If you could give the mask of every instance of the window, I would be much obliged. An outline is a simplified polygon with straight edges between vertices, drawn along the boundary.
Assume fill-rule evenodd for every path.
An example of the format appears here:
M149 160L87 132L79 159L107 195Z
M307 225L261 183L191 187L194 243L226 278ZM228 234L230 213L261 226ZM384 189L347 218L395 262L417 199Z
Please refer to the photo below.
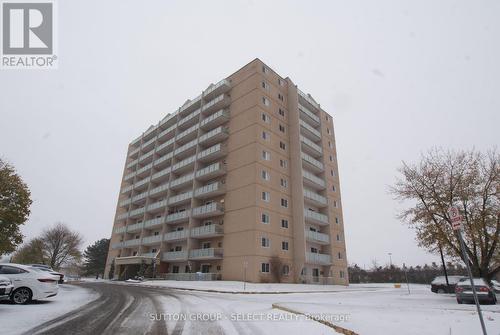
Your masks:
M336 240L339 241L341 241L340 236L338 233L336 236Z
M268 192L263 191L262 194L262 200L268 202L270 201L270 193Z
M336 200L334 200L333 203L333 207L337 208L338 206L338 204Z
M284 276L288 276L290 271L290 269L288 265L283 265L282 269L282 273Z
M270 246L270 242L269 238L265 237L261 237L261 247L265 248L269 248Z
M332 143L329 141L328 144L329 148L332 149L333 147Z
M175 251L182 251L182 246L175 246Z
M136 256L138 252L137 251L133 251L133 256Z
M261 216L261 222L265 224L269 224L270 223L270 219L268 214L264 213L262 213Z
M289 242L287 241L282 241L282 250L289 250Z
M285 143L280 141L280 147L282 150L286 150L286 144Z
M331 154L329 157L330 162L333 162L333 157Z
M157 250L158 249L154 248L152 249L151 250L152 254L153 253L157 252Z
M281 86L285 86L285 81L281 79L278 79L278 84Z
M172 269L172 273L179 273L179 266L177 265L173 265Z
M282 219L281 222L281 227L283 228L287 228L289 227L288 220L284 219Z
M279 115L282 115L280 116L285 117L285 111L283 109L279 108Z
M327 134L330 134L330 129L328 128L326 128L327 132Z
M270 161L271 159L271 155L270 153L266 151L262 151L262 159L265 160Z
M338 217L335 217L335 223L337 224L341 223L340 222Z
M158 230L157 232L156 230L153 235L156 236L160 235L159 234Z
M270 106L270 100L265 97L262 97L262 101L265 106Z
M265 90L269 90L270 88L269 84L264 81L262 82L262 86Z
M332 185L332 191L335 192L336 192L336 188L335 185Z
M262 120L267 123L271 122L270 121L270 119L269 115L265 114L267 113L262 113L261 116Z
M271 180L270 179L270 175L269 172L268 172L264 170L262 170L261 173L262 180L263 179L267 181Z
M0 266L0 274L19 274L27 272L27 271L24 270L13 266L9 266L3 265L4 266Z
M285 126L281 124L279 124L279 131L283 133L285 133Z
M265 139L263 140L269 141L270 139L270 134L264 131L262 133L262 139Z
M336 175L335 174L333 170L330 171L331 175L332 176Z
M270 271L270 264L268 263L261 263L261 272L264 273L269 273Z
M283 178L281 178L280 181L281 186L287 188L288 184L287 186L287 180Z
M284 101L284 96L282 94L278 93L278 99L282 101Z
M283 168L287 168L288 165L286 160L280 159L280 166Z
M344 271L340 270L339 274L340 278L344 278L345 274L344 276Z
M338 252L338 259L342 259L342 253L340 252Z
M288 206L288 201L287 199L283 199L282 197L281 202L281 206L287 208Z
M264 64L262 67L262 72L264 73L268 73L269 71L269 70Z
M318 249L314 247L311 247L310 249L311 253L318 253Z

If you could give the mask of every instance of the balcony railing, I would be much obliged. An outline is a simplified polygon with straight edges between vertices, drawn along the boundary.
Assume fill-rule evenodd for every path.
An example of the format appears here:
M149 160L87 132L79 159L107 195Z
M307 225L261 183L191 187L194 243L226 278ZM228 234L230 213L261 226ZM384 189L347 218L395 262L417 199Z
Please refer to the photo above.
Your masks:
M191 173L171 181L170 186L170 188L174 188L178 186L182 185L191 181L194 179L194 173Z
M114 233L116 234L120 234L125 232L126 230L126 226L121 226L123 227L118 227L114 229Z
M206 89L203 93L204 97L210 96L213 93L219 91L225 91L230 89L230 83L227 79L223 79L214 85L212 85Z
M199 95L191 101L185 104L180 108L179 112L182 113L187 110L191 109L194 105L199 104L199 103L201 99L201 95Z
M171 252L164 252L162 256L162 259L168 261L179 260L183 260L187 259L187 251L173 251Z
M189 254L189 258L192 259L202 259L217 258L221 258L223 255L223 249L219 248L207 248L203 249L198 249L190 250Z
M145 210L145 207L140 207L142 208L138 208L133 210L129 212L129 217L132 217L144 214Z
M156 244L161 242L162 240L162 235L152 235L154 236L150 236L142 238L142 244Z
M308 263L322 265L330 265L331 263L331 256L327 254L315 253L310 252L306 252L306 262Z
M300 139L302 142L303 143L308 146L312 149L315 150L317 155L321 155L323 152L322 148L318 145L304 136L302 135L300 135Z
M320 122L320 117L319 117L312 112L310 111L305 107L299 104L299 110L309 117L311 119L317 124L321 123Z
M222 154L225 152L223 151L225 147L219 143L209 148L198 153L198 154L197 158L201 160L208 159L210 156L218 154Z
M164 207L167 205L167 200L163 200L149 205L148 206L147 210L150 211L156 210L156 209Z
M225 173L225 169L223 167L224 165L219 162L218 162L208 166L197 171L195 176L199 179L208 178L212 177L210 176L220 175Z
M148 253L143 253L142 252L141 257L148 258L156 258L158 254L158 252L152 252Z
M181 202L192 198L193 192L191 191L189 191L187 192L173 196L168 199L168 203L169 205Z
M172 166L172 171L175 171L189 165L195 161L196 160L196 156L194 155L181 161L177 163Z
M324 169L324 167L323 163L317 160L309 155L302 152L301 155L302 159L306 162L313 166L315 168L321 171L325 170Z
M164 241L170 241L181 240L185 239L189 237L189 230L186 229L186 230L175 231L164 234Z
M219 215L223 214L224 210L224 207L219 203L212 203L207 205L206 205L194 208L193 207L192 213L193 217L207 217L212 216Z
M126 231L129 232L139 231L143 229L144 224L145 223L141 222L139 223L138 223L126 226Z
M229 120L229 112L225 110L218 110L220 111L216 112L205 119L201 121L200 126L201 127L203 128L205 126L213 123L217 125L221 124Z
M209 184L195 190L194 196L200 198L204 198L218 194L221 194L223 191L223 186L220 182L216 182L216 183Z
M216 128L199 137L199 143L203 143L213 138L217 139L221 139L225 138L229 135L229 131L227 127L224 127L220 126Z
M154 166L157 166L169 160L173 157L173 152L169 152L169 153L159 158L154 161Z
M299 124L310 133L314 137L318 140L321 138L321 134L318 130L314 129L314 128L304 121L303 120L299 120Z
M328 203L326 198L320 195L313 191L306 189L304 189L304 197L322 205L326 206Z
M157 179L165 175L168 175L171 171L171 167L168 167L152 175L151 178L153 180Z
M223 229L220 225L210 224L212 225L208 225L196 227L191 229L191 237L194 238L203 238L209 236L219 235L223 233Z
M149 191L149 195L154 195L160 193L165 192L167 191L169 187L168 183L166 183L154 188Z
M329 224L328 216L323 214L319 213L306 209L304 209L304 215L306 220L308 220L312 221L316 223L325 225Z
M167 215L166 220L167 223L172 223L177 222L181 220L184 220L189 218L189 212L187 211L183 211L179 212Z
M306 230L305 233L306 233L306 237L308 240L322 244L328 244L330 240L329 237L329 235L323 233L317 232L316 231Z
M135 239L123 241L123 247L132 247L140 245L141 241L141 239L137 238L139 239Z
M123 248L123 242L116 242L118 243L113 243L111 246L112 249L118 249Z
M195 139L179 147L174 151L174 155L177 155L196 146L198 142L198 139Z
M153 228L159 226L164 222L165 222L165 218L164 217L160 217L158 218L150 219L145 221L144 224L144 228Z
M326 186L326 184L324 180L305 170L303 170L303 177L316 184L321 188L325 188Z
M185 137L194 132L200 127L198 126L200 125L196 124L195 125L180 133L176 136L176 141L178 141L184 137Z
M182 119L178 122L178 126L182 126L184 124L188 122L199 115L201 111L202 110L198 109L197 110L193 112L186 117Z
M314 107L318 109L320 109L320 106L310 95L303 92L299 89L298 88L298 93L300 97L301 97L310 104Z

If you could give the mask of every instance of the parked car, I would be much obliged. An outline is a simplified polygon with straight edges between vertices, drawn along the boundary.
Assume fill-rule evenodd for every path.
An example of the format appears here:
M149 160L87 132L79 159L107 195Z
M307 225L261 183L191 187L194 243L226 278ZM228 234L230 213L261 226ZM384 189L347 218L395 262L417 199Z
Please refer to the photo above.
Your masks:
M32 267L24 265L11 263L0 264L0 276L4 276L11 280L14 287L10 297L13 303L20 304L24 304L30 301L52 297L58 294L58 278L44 271L37 270Z
M0 276L0 300L8 300L10 297L10 295L14 287L11 280L8 278L4 276Z
M447 286L445 276L437 276L431 283L431 290L432 292L441 294L444 293L454 293L455 291L455 287L458 282L465 277L461 276L448 276L448 280L449 286Z
M48 272L53 275L59 277L58 283L61 284L65 283L64 282L64 274L54 271L53 269L46 265L40 264L31 264L30 266L39 270L43 271Z
M486 280L482 278L473 278L473 282L478 298L479 303L490 304L496 304L497 300L496 295L492 287L490 287ZM455 290L457 302L461 304L465 302L468 303L474 303L474 299L473 294L472 287L469 279L463 280L456 284L456 288Z

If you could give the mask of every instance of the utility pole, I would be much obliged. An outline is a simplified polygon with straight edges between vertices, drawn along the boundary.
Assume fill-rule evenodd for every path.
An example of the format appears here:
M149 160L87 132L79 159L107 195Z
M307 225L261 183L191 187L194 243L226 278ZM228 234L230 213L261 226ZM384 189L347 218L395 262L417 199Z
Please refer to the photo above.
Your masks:
M487 335L487 333L476 291L470 266L469 261L465 248L465 244L463 240L462 231L463 230L462 223L462 216L460 215L458 207L451 206L448 212L453 229L457 234L459 239L463 257L468 273L471 286L476 307L480 321L482 329L484 335Z
M392 253L389 252L388 254L390 259L390 266L392 269Z

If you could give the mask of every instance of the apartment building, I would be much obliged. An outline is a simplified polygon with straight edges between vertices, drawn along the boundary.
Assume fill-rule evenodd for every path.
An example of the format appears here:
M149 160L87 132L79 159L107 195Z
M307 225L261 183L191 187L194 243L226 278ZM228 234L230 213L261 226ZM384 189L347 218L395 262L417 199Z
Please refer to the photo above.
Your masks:
M171 279L205 279L244 280L252 282L295 282L347 284L347 261L333 120L310 95L300 91L290 78L281 77L259 59L255 59L228 77L208 87L195 98L187 101L179 108L148 129L129 144L106 267L106 276L112 270L115 277L126 278L134 276L140 271Z

